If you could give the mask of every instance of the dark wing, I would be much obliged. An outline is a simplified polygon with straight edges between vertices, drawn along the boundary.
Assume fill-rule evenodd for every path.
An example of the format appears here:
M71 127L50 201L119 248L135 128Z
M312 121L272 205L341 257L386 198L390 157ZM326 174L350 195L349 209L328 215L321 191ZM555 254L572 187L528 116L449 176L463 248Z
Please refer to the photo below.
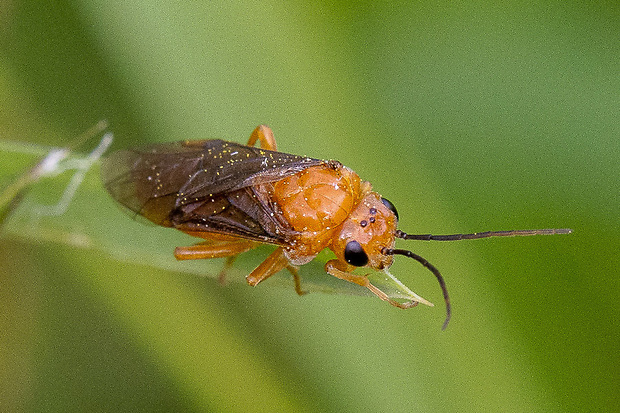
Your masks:
M170 217L171 226L195 236L200 236L204 233L216 233L236 236L261 242L282 245L288 245L297 233L291 229L289 224L280 216L263 191L250 186L237 190L211 196L199 201L176 208Z
M264 237L272 237L275 230L263 218L272 211L266 200L260 200L253 196L243 196L244 202L234 202L235 195L247 193L241 190L263 183L274 182L312 166L319 165L326 161L262 149L219 140L180 142L152 146L142 149L126 150L115 152L103 160L101 171L105 187L114 199L136 213L159 225L176 227L183 230L227 233L265 241Z

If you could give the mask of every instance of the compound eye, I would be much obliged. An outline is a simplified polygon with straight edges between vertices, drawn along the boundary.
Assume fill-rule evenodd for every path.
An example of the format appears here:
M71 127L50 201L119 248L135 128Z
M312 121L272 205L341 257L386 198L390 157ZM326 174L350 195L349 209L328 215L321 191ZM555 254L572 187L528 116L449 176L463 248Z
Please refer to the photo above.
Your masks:
M385 198L381 197L381 201L389 210L393 212L396 217L397 221L399 217L398 214L398 213L394 205L390 201Z
M364 266L368 263L368 256L364 251L361 245L356 241L349 241L346 246L344 253L344 257L347 263L351 265L359 267Z

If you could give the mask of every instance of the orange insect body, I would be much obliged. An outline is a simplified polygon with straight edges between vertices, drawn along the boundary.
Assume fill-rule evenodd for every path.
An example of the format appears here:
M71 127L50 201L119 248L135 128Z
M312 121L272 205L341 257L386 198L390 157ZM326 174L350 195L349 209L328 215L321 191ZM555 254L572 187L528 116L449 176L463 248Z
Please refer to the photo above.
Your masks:
M379 195L371 191L371 185L367 182L362 182L356 173L336 162L325 165L312 167L277 182L273 186L272 198L279 208L283 217L298 234L293 242L283 250L287 258L292 265L301 265L310 261L325 248L329 248L334 252L341 262L345 262L344 251L348 242L354 240L365 246L365 251L370 259L369 267L380 269L389 267L393 258L379 253L382 247L393 248L396 223L394 215L381 201Z
M325 248L331 249L337 257L325 264L325 271L334 276L366 287L381 299L401 308L409 308L419 303L432 304L409 291L415 299L406 303L397 302L371 283L366 276L353 274L355 267L366 267L387 272L396 253L413 258L429 269L440 282L447 308L446 326L450 316L450 303L444 281L438 270L423 258L409 251L394 249L395 238L427 240L454 240L506 236L567 233L571 230L507 231L440 236L426 235L409 235L397 229L398 217L395 206L372 190L371 183L361 180L356 173L336 161L325 161L277 152L272 132L266 125L260 125L251 135L247 146L216 140L157 145L143 150L120 151L105 159L101 169L106 188L116 200L133 211L160 225L175 228L206 241L192 246L175 248L175 256L178 260L229 257L226 266L230 266L236 256L263 243L278 245L277 249L245 278L252 287L286 267L294 275L296 291L302 295L297 267L310 261ZM261 145L261 149L252 147L258 140Z

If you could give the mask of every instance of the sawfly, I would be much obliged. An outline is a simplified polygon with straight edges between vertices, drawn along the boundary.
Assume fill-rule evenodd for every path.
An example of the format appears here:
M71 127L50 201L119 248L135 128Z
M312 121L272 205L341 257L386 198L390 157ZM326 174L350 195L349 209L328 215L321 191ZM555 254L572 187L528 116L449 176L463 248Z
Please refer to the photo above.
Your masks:
M352 272L360 266L387 273L396 255L404 255L417 261L433 273L441 286L447 313L443 328L447 326L451 313L450 299L444 280L437 268L416 253L395 247L395 239L448 241L503 236L570 234L570 229L519 230L447 235L410 235L398 229L398 214L394 205L372 189L372 185L336 160L324 160L278 152L273 134L269 127L260 124L252 133L247 145L220 140L184 141L116 152L103 160L102 175L105 186L114 199L132 211L161 226L174 228L204 240L196 245L175 248L174 255L178 260L228 258L226 266L230 266L235 257L262 244L272 244L277 248L245 278L253 287L285 268L293 274L297 294L303 294L297 268L311 261L325 248L332 250L336 257L325 264L325 271L332 276L366 287L378 297L394 306L405 309L421 304L433 305L428 301L414 294L415 299L400 303L371 283L366 275L359 275Z

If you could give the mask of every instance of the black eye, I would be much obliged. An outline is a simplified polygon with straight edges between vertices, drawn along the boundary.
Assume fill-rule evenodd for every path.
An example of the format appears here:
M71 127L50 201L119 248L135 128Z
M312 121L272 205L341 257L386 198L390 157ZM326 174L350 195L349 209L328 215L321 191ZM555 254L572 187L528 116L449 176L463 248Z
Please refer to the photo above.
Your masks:
M385 198L382 197L381 200L384 205L390 210L393 212L397 219L399 218L398 213L395 207L390 201Z
M361 245L356 241L349 241L346 246L344 253L344 257L347 263L358 267L365 266L368 262L368 257L364 251Z

